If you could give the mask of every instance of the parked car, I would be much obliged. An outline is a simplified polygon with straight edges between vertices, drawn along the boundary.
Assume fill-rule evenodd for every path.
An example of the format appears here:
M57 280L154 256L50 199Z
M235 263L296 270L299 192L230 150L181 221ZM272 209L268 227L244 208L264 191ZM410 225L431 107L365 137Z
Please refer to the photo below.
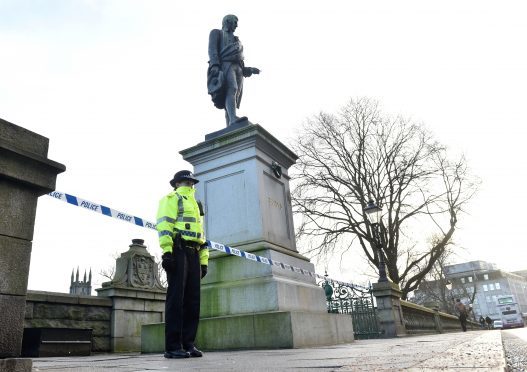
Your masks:
M503 322L500 320L495 320L493 323L493 328L496 329L502 329L503 327Z

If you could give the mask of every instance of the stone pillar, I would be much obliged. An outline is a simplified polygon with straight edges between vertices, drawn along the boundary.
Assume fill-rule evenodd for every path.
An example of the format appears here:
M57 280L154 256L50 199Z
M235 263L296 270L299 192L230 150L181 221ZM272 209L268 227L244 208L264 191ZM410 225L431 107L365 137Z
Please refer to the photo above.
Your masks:
M314 265L297 251L294 231L288 171L298 158L294 153L259 125L249 124L234 130L223 130L220 134L206 137L206 141L182 151L183 158L194 166L194 173L200 181L196 186L196 195L205 205L205 224L206 236L210 240L309 271L314 272ZM351 317L327 313L325 294L313 277L289 270L251 261L212 250L208 273L202 283L201 319L198 335L198 345L207 349L246 348L275 348L327 345L354 341Z
M373 295L375 296L377 305L377 314L379 321L382 334L388 338L407 335L400 301L401 295L401 291L398 285L389 281L388 282L372 283Z
M38 197L55 189L56 174L65 171L65 166L47 158L49 140L42 136L0 119L0 315L0 371L31 371L31 359L8 359L20 356L23 331L23 323L35 217Z
M127 252L123 253L116 261L116 268L113 280L102 284L102 288L96 290L100 296L112 298L111 335L111 351L116 352L130 352L141 351L141 328L143 324L162 322L164 318L166 291L160 282L158 272L158 266L153 257L147 251L143 239L134 239Z

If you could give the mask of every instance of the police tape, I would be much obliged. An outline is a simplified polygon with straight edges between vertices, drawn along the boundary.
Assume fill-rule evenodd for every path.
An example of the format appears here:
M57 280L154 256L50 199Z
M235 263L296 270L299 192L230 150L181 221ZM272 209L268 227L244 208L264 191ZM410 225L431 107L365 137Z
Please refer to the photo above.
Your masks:
M368 290L370 288L355 284L343 282L320 275L313 272L278 261L241 250L213 241L207 240L206 243L209 248L231 255L267 265L312 277L329 281L342 285L348 286L354 289L363 290ZM139 217L128 214L91 201L58 191L53 191L46 195L75 206L87 209L93 212L97 213L142 227L156 230L156 224Z
M48 194L49 196L75 206L87 209L97 213L139 226L156 230L156 224L135 216L122 212L113 209L72 195L57 191L53 191Z

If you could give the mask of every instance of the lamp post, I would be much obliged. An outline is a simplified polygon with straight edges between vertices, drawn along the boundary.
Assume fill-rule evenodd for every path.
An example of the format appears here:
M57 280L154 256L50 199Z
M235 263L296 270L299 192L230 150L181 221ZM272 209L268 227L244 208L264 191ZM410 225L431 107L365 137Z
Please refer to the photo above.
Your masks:
M382 243L380 238L379 225L380 225L382 208L376 205L373 200L369 200L368 205L364 208L364 212L365 212L371 225L375 244L378 250L379 260L378 271L379 269L379 278L378 282L389 282L386 274L386 269L383 252L382 251Z
M452 282L449 280L447 280L445 286L451 295L452 286Z
M451 281L449 280L447 280L445 284L446 289L448 290L451 298L452 303L455 303L454 302L454 298L452 293L452 289L453 285ZM448 306L449 311L452 305L451 303L451 306Z

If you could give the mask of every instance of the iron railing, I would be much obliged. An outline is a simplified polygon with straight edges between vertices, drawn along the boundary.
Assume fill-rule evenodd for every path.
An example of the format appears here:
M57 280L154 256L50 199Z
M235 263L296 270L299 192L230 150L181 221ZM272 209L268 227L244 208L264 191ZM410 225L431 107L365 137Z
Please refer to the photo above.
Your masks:
M377 318L373 293L371 287L365 287L353 285L348 285L330 280L326 279L318 284L325 290L327 307L329 313L347 314L351 315L352 319L355 339L367 339L380 337L379 323Z

